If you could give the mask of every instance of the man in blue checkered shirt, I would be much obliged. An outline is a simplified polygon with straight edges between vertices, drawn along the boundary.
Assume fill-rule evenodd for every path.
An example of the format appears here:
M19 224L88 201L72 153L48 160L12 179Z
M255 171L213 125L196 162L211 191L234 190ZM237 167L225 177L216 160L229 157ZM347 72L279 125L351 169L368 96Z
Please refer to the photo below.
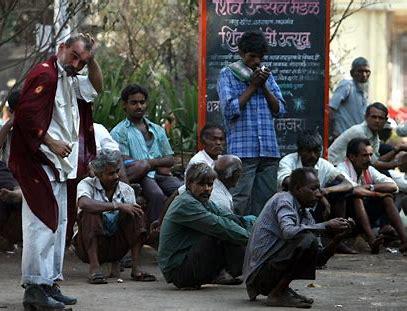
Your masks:
M259 215L265 203L277 190L276 185L278 159L280 155L274 125L274 118L278 117L285 113L284 99L279 88L270 72L267 68L260 68L262 58L268 49L267 41L263 33L259 31L248 31L243 34L238 44L241 60L231 64L221 70L218 82L218 92L221 106L225 121L227 137L228 153L236 155L242 159L244 170L243 175L236 187L232 189L234 204L236 212L242 215Z

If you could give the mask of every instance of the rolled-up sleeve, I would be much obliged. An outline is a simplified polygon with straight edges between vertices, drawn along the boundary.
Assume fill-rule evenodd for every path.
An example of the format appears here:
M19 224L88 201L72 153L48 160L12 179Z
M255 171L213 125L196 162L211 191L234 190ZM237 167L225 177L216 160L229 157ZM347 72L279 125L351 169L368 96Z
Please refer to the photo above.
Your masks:
M399 189L396 182L390 177L387 176L381 173L376 169L372 166L368 166L370 167L368 169L370 174L372 177L374 185L375 184L387 183L391 183L395 185L397 188L396 192L400 191L399 190Z
M94 198L94 190L93 186L90 181L90 178L83 179L85 180L80 181L77 187L77 201L82 197L86 197L92 199Z
M94 101L98 94L87 76L78 75L76 78L75 86L75 90L77 90L77 96L82 99L89 103Z
M221 108L223 112L224 116L227 120L231 120L240 117L239 94L233 86L236 82L232 81L235 79L231 71L227 68L223 68L220 73L218 81L217 88Z

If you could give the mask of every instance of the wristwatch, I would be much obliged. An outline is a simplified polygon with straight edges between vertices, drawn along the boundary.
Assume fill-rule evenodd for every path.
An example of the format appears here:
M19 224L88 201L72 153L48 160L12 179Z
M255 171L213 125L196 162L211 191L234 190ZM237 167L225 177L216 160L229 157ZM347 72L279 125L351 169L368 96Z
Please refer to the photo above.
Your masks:
M369 186L369 190L373 192L375 189L375 188L374 184L370 184Z

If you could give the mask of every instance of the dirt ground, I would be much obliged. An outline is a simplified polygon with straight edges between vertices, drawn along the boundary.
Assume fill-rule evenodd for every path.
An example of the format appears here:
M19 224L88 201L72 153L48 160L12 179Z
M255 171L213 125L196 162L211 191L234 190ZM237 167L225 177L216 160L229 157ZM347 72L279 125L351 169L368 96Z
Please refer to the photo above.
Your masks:
M130 281L129 269L122 273L123 283L118 283L116 279L109 279L109 285L91 285L86 283L87 265L81 263L71 251L67 251L65 265L65 282L61 283L64 293L78 297L79 301L73 310L203 310L265 310L264 297L255 302L248 301L244 286L225 286L209 285L198 291L183 291L175 289L172 285L166 284L156 264L156 252L149 248L143 248L142 268L158 276L158 282L144 283ZM407 258L399 254L391 254L383 250L380 255L371 255L367 252L356 255L337 255L328 262L327 269L318 271L316 281L295 281L292 287L315 299L312 310L407 310ZM21 252L17 250L14 254L0 253L0 310L23 310L21 302L24 290L19 286ZM310 283L314 287L308 287ZM285 310L277 308L273 310Z

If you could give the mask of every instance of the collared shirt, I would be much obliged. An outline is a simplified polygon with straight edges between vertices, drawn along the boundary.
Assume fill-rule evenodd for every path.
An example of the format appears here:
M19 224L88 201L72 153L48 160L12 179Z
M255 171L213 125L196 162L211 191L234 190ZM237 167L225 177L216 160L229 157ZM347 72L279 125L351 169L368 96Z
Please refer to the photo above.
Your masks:
M148 146L141 131L127 118L122 121L111 130L111 134L114 140L118 143L122 154L130 157L135 160L145 160L165 157L173 155L173 151L167 137L164 129L160 126L150 121L144 117L144 120L148 126L148 130L153 136L153 141L150 149ZM155 171L151 171L146 175L154 179Z
M109 200L103 187L97 177L88 177L79 182L77 189L77 201L82 197L86 197L97 201L104 202L111 202L131 204L136 203L135 193L132 187L125 183L120 181L117 185L111 201Z
M344 132L338 137L334 141L328 150L328 161L335 165L344 161L346 157L347 146L350 141L355 138L367 138L372 146L373 150L372 162L377 161L380 156L379 151L380 143L380 139L378 135L373 133L368 127L366 122L353 126Z
M190 160L187 166L188 167L192 165L192 164L201 163L205 163L209 166L213 168L215 160L214 160L208 155L204 149L202 149L193 156Z
M257 219L255 224L247 246L246 251L243 269L243 273L245 280L255 271L272 255L284 247L285 244L299 233L305 231L323 231L326 227L326 223L320 223L316 224L308 209L302 209L297 201L290 192L279 192L272 197L267 203Z
M102 149L108 149L117 151L121 151L118 144L112 137L109 132L102 124L94 123L93 122L94 131L96 146L97 154L99 154Z
M364 171L358 176L350 160L348 158L343 162L338 164L337 167L343 173L350 177L353 186L373 184L387 183L391 183L396 184L393 179L381 173L373 167L369 166L367 170Z
M365 111L368 104L368 93L362 90L353 79L351 80L342 80L334 92L328 106L334 110L334 130L337 135L339 135L354 125L362 123L364 120Z
M210 201L203 203L195 199L188 190L175 198L169 207L160 229L160 239L158 254L158 264L165 277L167 282L171 282L171 271L181 265L191 247L200 240L201 236L212 236L224 241L229 241L234 244L245 245L249 236L248 232L226 216Z
M226 67L221 70L217 87L221 108L225 119L228 153L236 155L242 158L271 157L278 158L280 155L274 125L274 118L282 115L286 112L283 98L281 92L272 75L270 75L266 82L266 87L279 100L279 112L275 115L272 113L262 90L258 89L251 97L243 109L241 110L239 104L239 98L246 90L249 85L237 79L229 68Z
M303 167L299 153L292 153L285 156L280 160L277 175L278 188L279 186L281 188L283 182L285 178L290 176L293 170ZM334 180L340 175L343 174L329 162L322 158L320 158L314 167L318 173L318 177L321 187L325 187ZM347 180L347 176L344 176Z
M57 155L48 148L45 144L41 144L40 149L55 166L59 173L60 181L76 178L77 170L79 146L79 133L80 119L77 98L83 99L87 102L91 102L96 98L97 94L88 77L79 75L72 77L67 75L59 62L57 62L58 78L55 100L55 104L51 121L47 133L54 139L63 141L67 143L71 144L72 150L68 157L63 158ZM48 166L43 166L47 174L51 181L55 180L54 174Z
M136 203L136 199L134 191L132 187L125 183L119 181L117 185L111 201L109 199L106 194L106 192L97 177L88 177L79 182L77 189L77 202L81 197L86 197L93 200L103 202L112 202L121 203L132 204ZM106 211L102 212L103 216L103 224L104 230L106 235L110 236L114 234L117 230L118 223L119 219L119 210L113 210L111 211ZM73 233L76 235L79 229L76 226ZM81 213L82 209L78 208L78 213Z
M215 161L208 155L204 149L195 154L190 160L188 163L187 168L185 171L187 171L189 167L193 164L202 163L204 163L213 168L215 164ZM184 180L184 184L178 188L178 192L181 193L185 192L186 190L186 185L185 187L186 180Z

